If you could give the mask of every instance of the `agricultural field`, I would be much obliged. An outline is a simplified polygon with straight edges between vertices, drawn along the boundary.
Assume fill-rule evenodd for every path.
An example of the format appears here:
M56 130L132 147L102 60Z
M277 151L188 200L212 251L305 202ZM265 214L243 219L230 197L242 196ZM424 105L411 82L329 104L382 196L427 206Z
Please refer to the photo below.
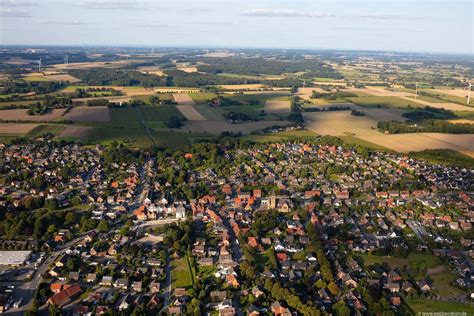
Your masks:
M62 138L75 139L79 140L86 139L89 133L92 129L92 127L83 126L77 125L68 125L63 128L58 134L57 132L57 137Z
M73 107L69 112L64 115L64 120L70 120L76 122L109 122L111 119L109 108L105 106L97 106L93 107L89 106L80 106L76 107Z
M53 81L65 81L73 83L77 83L82 81L81 80L72 76L68 74L49 74L51 75L47 75L43 76L43 78Z
M430 300L409 300L408 304L412 310L416 313L440 313L442 312L449 313L453 312L468 315L474 315L474 306L470 305L453 302L440 301Z
M290 108L290 101L273 101L267 100L264 107L265 112L271 114L275 114L290 113L291 109Z
M421 133L413 133L409 134L384 135L382 134L374 135L358 135L357 137L363 140L383 146L399 152L404 152L419 151L427 149L451 149L465 154L474 158L474 135L458 134Z
M216 94L215 93L207 92L194 92L188 94L191 99L197 104L207 104L209 100L211 100L216 97Z
M159 105L157 106L153 105L151 106L143 106L138 108L141 112L143 116L143 120L148 121L166 121L170 119L170 117L175 116L181 119L184 119L184 117L181 113L176 106L170 105Z
M192 104L189 104L185 105L177 105L176 107L186 119L186 120L191 121L206 121L206 118L197 111Z
M88 137L86 137L86 141L95 144L109 144L115 142L127 144L133 147L137 147L144 148L151 147L153 144L148 134L142 129L131 129L108 127L95 127L88 133Z
M194 121L192 122L185 122L185 126L181 130L186 132L190 132L204 134L220 135L223 132L242 133L243 135L247 135L259 130L274 126L287 126L291 124L290 122L286 121L264 121L250 122L234 124L229 123L226 121Z
M67 109L51 109L46 113L42 115L28 115L28 109L12 109L10 110L0 110L0 116L2 120L9 121L32 121L39 122L54 121L62 117L66 110Z
M59 135L64 129L65 127L64 125L52 124L43 124L35 127L35 128L28 132L26 136L33 137L38 137L47 134Z
M194 100L190 97L188 93L174 93L173 96L174 100L179 104L177 105L191 105L195 104Z
M38 126L37 124L31 123L0 123L0 134L8 134L21 135L25 134L29 132Z

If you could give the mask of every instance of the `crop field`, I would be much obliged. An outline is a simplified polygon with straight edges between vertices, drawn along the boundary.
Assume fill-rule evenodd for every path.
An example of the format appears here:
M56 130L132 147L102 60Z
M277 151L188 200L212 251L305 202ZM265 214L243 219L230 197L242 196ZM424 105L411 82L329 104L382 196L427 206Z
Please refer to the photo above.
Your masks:
M24 79L26 81L33 82L37 82L52 81L40 75L27 75L29 76L25 76Z
M470 305L453 302L449 302L429 300L409 300L408 304L415 313L442 313L440 312L450 313L452 312L461 314L465 313L465 315L474 315L474 306Z
M197 104L207 104L208 102L209 101L216 97L216 95L215 93L205 92L192 92L194 93L189 93L190 98Z
M267 101L265 104L264 108L265 112L272 114L289 113L290 111L290 101Z
M46 114L42 115L32 116L34 115L28 115L27 109L13 109L9 110L0 110L0 117L4 120L34 121L41 122L49 121L53 121L61 117L67 109L55 109L49 110Z
M193 122L185 122L185 125L182 129L182 131L204 134L208 134L219 135L224 131L236 133L242 133L243 135L247 135L255 131L263 129L268 127L275 126L286 126L292 124L287 121L263 121L253 122L234 124L229 123L225 121L203 121L201 122L195 121Z
M78 122L107 122L111 120L110 112L108 107L104 106L96 106L94 107L86 106L73 107L69 112L64 115L64 119L73 121Z
M174 100L179 104L177 105L191 105L195 104L195 103L188 93L174 93L173 96Z
M157 106L154 105L150 106L143 106L139 108L143 115L143 119L146 121L165 121L169 120L171 116L175 116L181 119L185 118L184 117L179 110L175 106L171 105L159 105Z
M42 124L44 125L39 125L27 133L27 136L32 137L38 137L47 134L57 135L58 134L64 129L64 125L52 124L47 124L49 125Z
M225 90L257 90L265 88L266 86L262 84L242 84L238 85L219 85L218 87Z
M57 135L57 136L61 138L65 138L84 139L86 138L88 134L92 129L91 127L76 125L68 125L60 131Z
M417 133L405 134L385 135L380 133L371 135L369 134L359 136L356 136L362 139L391 149L397 151L402 152L419 151L427 149L450 149L458 151L474 158L474 135L462 134L451 134L429 133Z
M357 97L351 97L346 99L349 101L360 106L367 107L382 107L397 108L420 107L424 108L426 105L419 102L419 100L413 100L408 98L408 100L397 97L389 96L390 97L374 96L361 96Z
M181 113L188 121L206 121L206 118L194 108L194 106L190 104L186 105L177 105L176 107Z
M93 144L101 143L99 144L109 144L113 142L126 143L132 146L137 147L151 147L153 144L150 138L146 132L142 129L129 129L121 128L99 127L94 127L88 134L87 140Z
M225 120L224 116L223 115L224 110L221 108L212 107L206 104L197 104L192 106L202 115L207 119L205 120L218 121Z
M0 123L0 134L11 134L20 135L25 134L29 132L39 125L32 123L9 123L11 124L5 123Z
M44 76L42 77L45 78L45 79L55 81L65 81L73 83L81 82L81 80L72 76L68 74L53 74Z
M359 116L361 117L352 116L349 111L329 111L327 112L308 112L303 114L305 119L310 121L306 125L307 128L321 135L341 136L350 135L355 135L359 136L364 135L377 135L381 134L376 130L377 122L376 120L368 116Z

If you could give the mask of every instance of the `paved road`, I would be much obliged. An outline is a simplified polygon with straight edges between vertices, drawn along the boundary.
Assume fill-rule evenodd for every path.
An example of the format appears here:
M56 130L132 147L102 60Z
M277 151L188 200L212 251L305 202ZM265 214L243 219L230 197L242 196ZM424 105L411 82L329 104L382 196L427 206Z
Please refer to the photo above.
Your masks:
M84 237L84 235L71 240L57 248L58 249L50 253L38 268L32 276L31 281L27 282L1 282L0 285L14 285L15 289L13 296L14 302L23 297L22 305L18 308L12 308L8 310L5 314L14 316L19 315L23 315L26 311L30 309L33 302L33 297L35 292L39 285L43 280L42 276L48 269L49 265L55 261L58 257L62 255L71 247L75 245L81 241ZM91 231L85 233L85 235L91 232Z
M163 314L165 313L167 308L170 303L171 294L172 290L171 285L171 266L169 252L170 251L166 250L166 282L165 289L166 289L163 295L165 300L163 308L160 310L158 314Z

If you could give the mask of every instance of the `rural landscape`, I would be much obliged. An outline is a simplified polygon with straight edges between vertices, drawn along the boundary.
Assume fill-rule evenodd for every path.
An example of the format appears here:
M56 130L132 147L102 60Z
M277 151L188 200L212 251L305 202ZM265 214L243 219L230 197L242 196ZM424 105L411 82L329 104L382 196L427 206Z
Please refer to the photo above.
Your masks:
M297 51L291 54L283 51L243 51L221 50L217 51L168 49L107 51L92 54L80 49L36 49L9 49L2 54L3 93L0 97L1 129L0 137L6 141L19 137L35 137L50 134L57 140L76 141L85 144L106 144L117 141L139 148L167 148L230 137L262 142L281 138L322 136L327 135L338 137L349 143L405 153L438 150L448 150L474 157L474 137L473 133L474 101L468 103L469 86L472 75L472 62L459 57L413 56L408 62L406 56L380 53L349 55L345 52L324 53Z
M474 316L474 60L472 35L473 1L314 0L222 1L162 0L0 0L0 314L12 316L154 316L333 316Z

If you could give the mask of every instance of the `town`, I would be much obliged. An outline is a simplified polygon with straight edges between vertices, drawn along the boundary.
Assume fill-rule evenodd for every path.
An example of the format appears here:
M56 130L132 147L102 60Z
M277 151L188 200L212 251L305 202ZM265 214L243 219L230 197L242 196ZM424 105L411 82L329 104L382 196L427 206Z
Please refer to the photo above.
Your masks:
M121 313L133 315L152 314L185 315L360 315L400 315L413 314L427 305L438 306L451 304L461 312L473 313L473 273L474 169L434 164L400 154L374 151L358 146L348 146L331 137L264 143L252 143L238 140L221 143L198 143L181 149L137 150L118 144L87 146L43 137L35 140L22 139L0 146L0 250L0 311L13 315L29 314L110 315Z

